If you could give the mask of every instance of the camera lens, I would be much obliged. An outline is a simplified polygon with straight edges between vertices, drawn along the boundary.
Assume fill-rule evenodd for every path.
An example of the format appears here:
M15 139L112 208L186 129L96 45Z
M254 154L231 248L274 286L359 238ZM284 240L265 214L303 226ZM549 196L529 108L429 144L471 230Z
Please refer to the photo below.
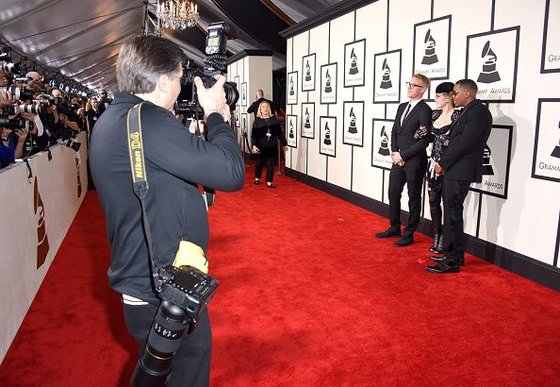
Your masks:
M226 97L226 102L230 107L231 110L233 110L232 107L234 107L237 102L239 98L239 93L237 89L236 84L235 82L225 82L224 85L224 89Z

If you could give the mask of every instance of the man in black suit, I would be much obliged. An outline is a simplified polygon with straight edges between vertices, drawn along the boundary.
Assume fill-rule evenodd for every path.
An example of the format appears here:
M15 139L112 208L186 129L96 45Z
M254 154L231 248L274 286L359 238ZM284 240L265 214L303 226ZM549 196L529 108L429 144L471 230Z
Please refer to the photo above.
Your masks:
M432 109L421 99L429 85L429 79L421 74L415 74L407 84L407 95L410 101L399 105L391 134L391 156L393 163L390 173L389 186L390 226L387 230L376 234L376 238L400 237L394 244L398 247L409 246L413 241L413 233L417 229L420 218L422 184L427 164L426 148L430 141ZM401 236L401 197L405 182L407 186L409 199L409 216L408 223Z
M491 131L492 123L492 117L487 107L476 98L478 88L475 82L469 79L463 79L454 84L453 99L455 106L464 108L458 119L452 124L450 132L449 145L446 152L435 168L436 173L444 175L443 186L444 219L443 234L443 249L444 257L431 257L437 264L433 266L426 266L427 271L435 273L444 273L459 272L460 266L464 264L464 255L466 240L463 228L463 204L469 189L469 185L473 182L481 182L482 177L483 155L484 149Z

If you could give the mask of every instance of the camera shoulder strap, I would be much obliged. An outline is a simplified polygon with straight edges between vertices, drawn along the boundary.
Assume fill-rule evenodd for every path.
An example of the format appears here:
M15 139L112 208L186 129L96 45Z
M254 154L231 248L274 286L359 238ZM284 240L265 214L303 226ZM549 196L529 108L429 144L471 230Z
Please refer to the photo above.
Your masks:
M128 112L127 117L127 139L133 184L134 192L141 201L142 215L152 269L152 275L156 277L157 273L152 244L148 217L146 211L145 200L149 188L147 178L143 144L141 117L141 110L143 102L133 106Z

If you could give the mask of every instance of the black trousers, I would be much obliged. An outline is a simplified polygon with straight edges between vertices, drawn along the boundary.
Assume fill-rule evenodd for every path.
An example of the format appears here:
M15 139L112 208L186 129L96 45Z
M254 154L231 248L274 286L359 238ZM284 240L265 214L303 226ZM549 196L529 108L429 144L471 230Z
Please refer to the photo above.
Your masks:
M413 166L406 165L404 166L398 166L394 164L390 170L389 185L390 224L393 230L400 229L401 223L400 219L402 191L406 183L409 199L409 217L407 225L404 231L404 235L411 236L418 227L420 219L421 201L421 197L422 187L426 165L424 164Z
M431 218L432 218L432 225L434 234L441 235L442 233L442 209L441 205L442 199L442 191L435 189L430 189L428 192L429 201Z
M193 333L187 336L186 331L184 335L177 351L172 360L172 370L166 386L183 387L207 387L209 383L211 348L211 342L212 338L207 310L205 309L201 314L200 319ZM140 351L139 356L142 356L145 349L146 342L150 331L157 307L152 305L139 305L141 306L123 304L125 320L129 333L137 340L140 345Z
M266 163L266 181L272 183L274 174L274 170L277 158L277 154L274 152L264 152L257 156L255 171L255 178L261 178L263 167Z
M443 234L443 252L448 261L456 263L459 259L464 259L464 254L466 242L466 238L464 232L464 226L463 215L464 201L468 193L470 182L459 180L451 180L444 177L443 192L444 215Z

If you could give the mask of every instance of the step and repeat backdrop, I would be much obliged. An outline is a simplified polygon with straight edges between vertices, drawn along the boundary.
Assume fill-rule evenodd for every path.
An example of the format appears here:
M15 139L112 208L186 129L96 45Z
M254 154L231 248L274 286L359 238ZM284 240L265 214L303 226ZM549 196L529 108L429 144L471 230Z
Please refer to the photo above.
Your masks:
M439 83L467 78L475 80L479 86L478 98L486 102L493 115L493 128L485 148L482 183L472 185L465 204L465 231L473 237L554 267L559 266L560 181L560 0L539 0L513 3L505 0L472 0L468 2L454 2L438 0L380 0L371 2L355 2L358 7L328 19L287 30L286 135L288 142L286 168L388 205L391 130L398 105L406 100L406 83L414 73L422 73L431 79L431 85L424 97L433 108L435 89ZM425 192L422 214L429 221L429 206ZM405 189L402 202L406 211L407 200Z

